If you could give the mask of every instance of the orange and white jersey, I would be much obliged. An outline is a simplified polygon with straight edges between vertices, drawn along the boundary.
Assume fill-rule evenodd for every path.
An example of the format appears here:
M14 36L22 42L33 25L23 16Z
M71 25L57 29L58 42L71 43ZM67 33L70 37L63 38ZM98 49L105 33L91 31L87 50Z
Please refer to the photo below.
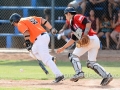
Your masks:
M42 17L30 16L32 17L21 18L19 22L18 21L18 26L17 26L19 31L23 34L26 30L28 30L30 34L30 39L31 43L35 43L34 42L37 37L38 36L42 33L46 32L46 31L41 25L41 21Z

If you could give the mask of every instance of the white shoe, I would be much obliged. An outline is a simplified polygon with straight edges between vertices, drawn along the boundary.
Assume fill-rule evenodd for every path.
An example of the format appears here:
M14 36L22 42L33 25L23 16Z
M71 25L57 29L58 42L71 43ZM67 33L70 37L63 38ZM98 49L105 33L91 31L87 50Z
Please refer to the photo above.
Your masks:
M58 34L57 39L60 40L62 35L60 34Z

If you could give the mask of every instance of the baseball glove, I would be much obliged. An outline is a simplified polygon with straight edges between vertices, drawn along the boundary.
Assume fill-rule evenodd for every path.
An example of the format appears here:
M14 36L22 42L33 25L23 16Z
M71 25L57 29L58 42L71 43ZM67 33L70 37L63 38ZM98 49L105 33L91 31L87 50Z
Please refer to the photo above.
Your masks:
M76 42L76 47L79 47L77 48L88 46L89 42L90 44L90 39L87 35L85 36L84 36L79 40Z

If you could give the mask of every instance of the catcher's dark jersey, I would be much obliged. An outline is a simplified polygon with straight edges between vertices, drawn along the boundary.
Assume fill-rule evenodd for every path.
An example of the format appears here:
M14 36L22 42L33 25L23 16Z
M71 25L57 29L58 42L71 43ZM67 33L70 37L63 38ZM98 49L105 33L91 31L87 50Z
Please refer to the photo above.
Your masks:
M89 23L89 22L86 18L86 17L80 14L76 14L76 16L75 14L70 22L72 31L74 31L78 29L79 28L83 30L84 33L85 28L87 23ZM94 31L93 30L91 27L88 33L89 36L92 36L97 33ZM71 38L74 40L77 40L77 38L73 33Z

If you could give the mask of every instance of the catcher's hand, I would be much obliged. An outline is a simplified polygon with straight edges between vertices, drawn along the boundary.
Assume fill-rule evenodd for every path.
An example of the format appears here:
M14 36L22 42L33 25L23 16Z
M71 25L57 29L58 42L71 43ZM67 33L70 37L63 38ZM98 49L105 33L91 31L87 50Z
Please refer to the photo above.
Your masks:
M86 35L83 35L81 39L76 42L76 47L79 47L77 48L88 46L90 42L90 38Z

